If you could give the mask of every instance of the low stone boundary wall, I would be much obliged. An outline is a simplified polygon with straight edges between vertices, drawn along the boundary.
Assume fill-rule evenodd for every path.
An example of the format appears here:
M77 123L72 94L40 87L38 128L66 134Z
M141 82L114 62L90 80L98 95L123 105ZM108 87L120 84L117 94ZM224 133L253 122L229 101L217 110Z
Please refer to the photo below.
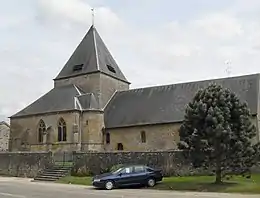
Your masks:
M19 177L27 177L32 178L34 177L40 172L44 169L52 165L52 153L50 152L36 152L38 153L30 152L0 152L0 175Z
M174 175L187 175L202 174L200 170L196 169L196 170L192 168L190 164L188 159L184 157L182 151L165 151L161 152L114 152L94 153L90 153L74 152L74 163L75 165L72 174L80 176L89 175L93 175L109 171L109 169L115 165L120 164L144 164L156 168L161 168L165 176Z
M174 176L197 175L205 175L212 174L211 172L200 169L194 169L191 165L188 155L183 155L183 151L161 151L159 152L73 152L72 160L74 164L72 171L72 175L81 176L90 176L110 171L112 167L121 164L140 164L162 169L164 176ZM40 172L49 167L53 166L54 162L54 157L52 152L0 152L0 175L22 177L28 177L33 178ZM260 163L259 165L251 169L255 172L259 172Z

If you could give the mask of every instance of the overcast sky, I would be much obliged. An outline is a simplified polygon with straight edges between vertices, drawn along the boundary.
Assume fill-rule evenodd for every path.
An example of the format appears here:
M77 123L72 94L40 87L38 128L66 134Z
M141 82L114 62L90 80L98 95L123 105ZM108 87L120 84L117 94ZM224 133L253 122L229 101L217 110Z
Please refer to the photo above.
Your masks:
M132 84L132 88L204 79L223 77L229 75L238 75L260 72L260 0L254 0L165 0L1 0L0 13L0 78L1 88L0 111L0 119L5 119L23 108L53 88L53 80L62 68L91 25L91 7L95 7L95 24L101 36L127 78Z

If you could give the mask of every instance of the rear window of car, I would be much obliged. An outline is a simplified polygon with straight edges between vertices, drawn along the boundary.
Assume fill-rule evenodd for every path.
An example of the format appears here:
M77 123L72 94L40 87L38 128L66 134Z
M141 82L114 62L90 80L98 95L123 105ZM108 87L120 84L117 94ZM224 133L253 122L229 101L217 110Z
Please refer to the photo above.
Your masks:
M145 172L145 167L143 166L135 166L135 173L138 173Z
M121 170L123 171L119 171L123 174L129 174L133 172L133 167L126 167Z

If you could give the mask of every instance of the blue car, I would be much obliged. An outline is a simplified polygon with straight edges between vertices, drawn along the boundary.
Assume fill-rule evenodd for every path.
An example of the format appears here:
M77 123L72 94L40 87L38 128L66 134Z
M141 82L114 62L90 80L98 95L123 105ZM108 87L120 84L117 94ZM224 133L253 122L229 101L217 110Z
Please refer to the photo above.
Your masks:
M113 188L129 186L138 185L145 185L149 187L152 187L156 185L156 183L162 181L163 175L162 176L162 171L158 169L154 169L150 167L142 165L133 165L129 166L124 166L120 168L113 172L103 174L93 177L92 182L93 186L99 188L103 188L109 190L113 189Z

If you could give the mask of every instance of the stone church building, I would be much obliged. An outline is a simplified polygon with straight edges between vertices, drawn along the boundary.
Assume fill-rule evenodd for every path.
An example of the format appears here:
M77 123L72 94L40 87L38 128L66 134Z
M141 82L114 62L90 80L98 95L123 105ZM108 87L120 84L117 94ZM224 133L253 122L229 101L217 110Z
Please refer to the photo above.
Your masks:
M259 74L255 74L235 77L167 85L135 89L129 89L130 83L122 72L98 33L95 27L91 26L87 33L60 72L54 80L54 88L21 111L10 117L10 151L21 151L25 150L32 151L115 151L119 150L130 151L139 151L170 150L175 149L179 140L178 129L184 117L185 106L192 98L197 90L208 85L213 81L222 85L237 93L241 100L247 102L252 114L252 119L258 129L259 101ZM259 134L255 140L259 142Z

